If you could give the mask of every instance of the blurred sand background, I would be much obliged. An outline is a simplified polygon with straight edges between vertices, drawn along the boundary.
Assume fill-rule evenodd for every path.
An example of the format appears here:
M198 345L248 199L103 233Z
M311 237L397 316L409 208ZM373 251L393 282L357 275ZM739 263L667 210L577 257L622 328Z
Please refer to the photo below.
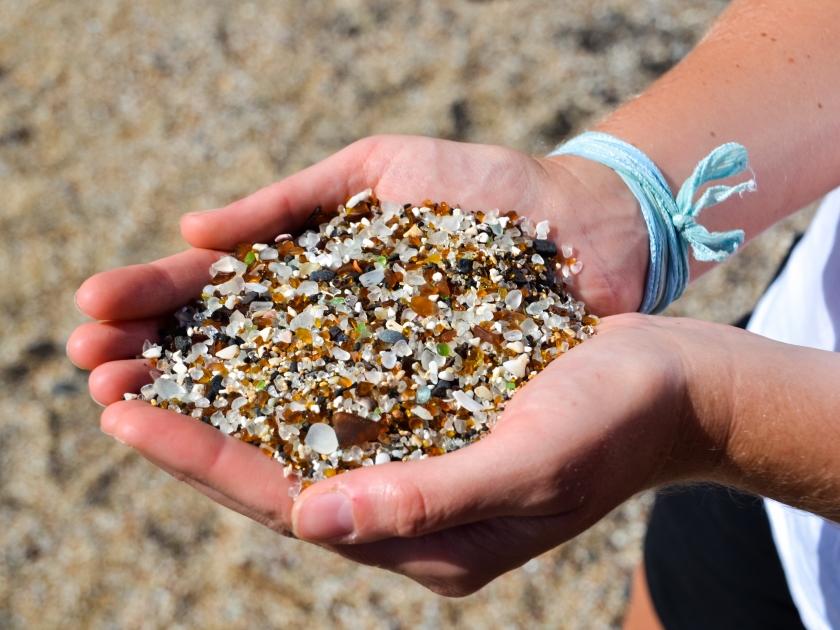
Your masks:
M649 498L635 498L585 534L462 600L441 599L402 577L352 565L315 548L283 538L218 506L162 473L98 430L99 407L87 395L86 373L67 362L63 349L71 330L85 319L73 307L73 291L94 272L161 257L185 249L176 226L181 213L223 205L325 157L356 139L375 133L407 133L502 145L541 154L640 91L688 52L727 3L722 0L580 0L394 1L164 2L160 0L59 2L0 0L0 305L6 321L0 349L0 628L588 628L619 628L628 591L630 570L638 559ZM695 283L670 313L732 323L751 310L796 233L806 228L812 212L807 210L774 229L735 258Z

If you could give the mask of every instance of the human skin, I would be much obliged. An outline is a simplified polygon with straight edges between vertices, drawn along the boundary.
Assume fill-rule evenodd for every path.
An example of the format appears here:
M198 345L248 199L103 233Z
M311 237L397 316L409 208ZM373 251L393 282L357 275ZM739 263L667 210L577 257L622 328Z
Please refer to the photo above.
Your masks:
M80 309L101 322L82 325L71 338L67 351L76 364L91 369L91 394L106 406L102 429L133 447L162 468L224 504L278 530L319 542L350 558L403 573L441 594L462 595L584 530L639 490L677 481L714 479L840 520L840 466L835 455L840 413L838 355L787 346L714 324L628 315L606 318L595 337L550 366L517 395L488 439L445 457L358 470L311 486L293 505L277 463L196 420L120 398L148 381L148 369L135 357L144 339L156 337L159 319L201 291L211 262L239 241L264 241L300 225L316 204L332 205L369 186L383 199L422 201L426 197L459 203L468 210L501 207L553 223L585 263L574 291L599 315L633 311L640 305L647 266L647 234L636 203L619 178L607 168L570 155L538 160L510 150L417 138L387 137L360 141L325 161L223 209L184 217L183 235L196 249L155 263L106 272L87 281L76 296ZM635 144L655 161L674 188L713 147L730 140L748 147L759 191L706 210L699 221L714 230L744 227L750 237L840 183L840 87L834 79L840 44L832 31L840 21L840 6L830 2L795 3L735 1L695 51L641 97L624 106L597 127ZM695 278L706 267L693 265Z

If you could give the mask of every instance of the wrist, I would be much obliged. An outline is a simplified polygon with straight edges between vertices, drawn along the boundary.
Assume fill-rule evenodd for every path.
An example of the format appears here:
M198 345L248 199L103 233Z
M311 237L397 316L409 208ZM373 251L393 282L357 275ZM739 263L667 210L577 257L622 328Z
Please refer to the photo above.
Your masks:
M676 349L681 367L682 411L677 423L678 427L664 482L703 480L732 484L737 466L731 456L733 425L737 412L738 354L739 338L746 333L728 326L688 319L668 319L666 325L672 328L672 347Z
M635 197L620 177L609 168L598 163L572 155L558 155L540 159L548 179L548 194L554 200L552 222L560 227L560 231L575 234L575 256L584 262L587 272L572 292L600 316L638 311L644 292L649 260L649 239L646 225Z

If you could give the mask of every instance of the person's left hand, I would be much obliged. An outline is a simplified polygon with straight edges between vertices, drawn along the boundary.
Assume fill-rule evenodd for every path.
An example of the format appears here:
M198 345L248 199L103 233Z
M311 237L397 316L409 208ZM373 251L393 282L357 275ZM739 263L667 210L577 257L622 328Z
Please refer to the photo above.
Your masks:
M509 402L503 416L486 439L446 456L358 469L312 485L294 503L287 494L292 482L282 476L282 466L254 448L190 417L178 416L137 401L113 403L102 415L102 429L131 446L160 467L221 503L281 532L316 542L350 559L405 574L438 593L451 596L470 594L501 574L582 532L632 495L659 483L701 475L722 456L725 427L708 423L708 418L725 417L705 407L703 425L696 415L689 355L728 341L730 328L692 321L627 315L603 319L596 336L553 362ZM720 382L714 386L720 401L726 398L726 364L717 366Z

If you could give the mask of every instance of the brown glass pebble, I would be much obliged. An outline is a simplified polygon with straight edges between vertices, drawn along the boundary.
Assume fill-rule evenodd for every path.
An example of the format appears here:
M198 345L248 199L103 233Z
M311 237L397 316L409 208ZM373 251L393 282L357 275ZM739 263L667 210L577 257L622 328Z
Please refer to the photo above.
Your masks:
M387 430L385 426L378 422L373 421L351 413L337 412L332 415L332 425L335 430L338 439L339 447L343 448L364 442L375 440Z

